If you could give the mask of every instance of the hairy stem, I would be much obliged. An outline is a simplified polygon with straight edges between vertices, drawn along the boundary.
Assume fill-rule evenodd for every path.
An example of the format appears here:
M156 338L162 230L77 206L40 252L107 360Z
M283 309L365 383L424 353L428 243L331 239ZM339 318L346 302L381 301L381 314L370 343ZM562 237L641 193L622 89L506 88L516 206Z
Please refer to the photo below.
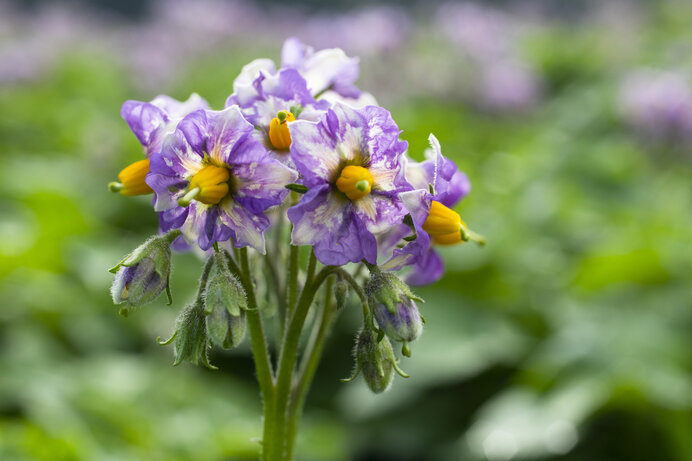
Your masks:
M316 323L300 367L300 374L293 390L289 408L287 434L287 440L288 446L286 451L290 453L293 449L300 419L302 415L306 397L319 364L327 337L331 329L333 317L332 298L333 277L329 277L325 285L325 297L320 319Z
M231 270L235 269L246 292L248 305L246 316L251 338L253 355L259 384L263 400L264 414L264 435L271 440L272 415L276 399L275 394L276 390L272 373L270 356L267 347L263 326L255 296L246 248L242 248L239 252L241 268L240 272L234 261L231 265ZM267 461L272 460L271 449L267 444L268 440L263 440L262 458Z
M291 393L294 372L300 338L306 317L315 295L319 288L326 279L337 268L333 266L326 266L311 280L307 280L292 316L291 316L281 349L281 353L279 361L276 385L276 399L272 416L274 420L271 428L272 436L275 440L271 442L273 451L277 449L276 442L282 444L278 451L273 452L273 458L265 458L273 461L288 460L292 458L293 441L289 443L287 437L291 434L288 430L289 410L288 406Z

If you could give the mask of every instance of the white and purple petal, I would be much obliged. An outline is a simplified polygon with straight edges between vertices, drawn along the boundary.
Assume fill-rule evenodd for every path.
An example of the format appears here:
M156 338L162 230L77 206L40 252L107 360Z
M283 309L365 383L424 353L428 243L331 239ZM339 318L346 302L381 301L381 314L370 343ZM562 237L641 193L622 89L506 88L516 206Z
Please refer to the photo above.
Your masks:
M354 84L359 75L359 59L355 57L348 57L343 50L337 48L321 50L317 52L311 47L304 44L298 39L294 37L285 41L282 51L282 66L297 69L303 76L307 82L309 90L314 96L327 90L331 90L347 98L356 98L360 95L360 91Z
M383 232L401 222L403 218L408 212L396 195L389 196L374 192L362 198L352 202L354 210L369 232L376 234Z
M290 155L305 185L310 188L322 184L328 183L334 179L342 162L342 158L337 150L337 141L332 131L328 120L333 112L329 111L319 122L298 121L292 122L288 126L292 141L290 149Z
M233 245L237 248L249 246L264 254L265 252L265 245L263 233L270 225L269 219L262 213L257 213L244 206L238 201L231 199L227 199L217 207L219 214L219 222L223 224L230 232L228 236L224 239L219 239L219 241L226 240L233 237Z

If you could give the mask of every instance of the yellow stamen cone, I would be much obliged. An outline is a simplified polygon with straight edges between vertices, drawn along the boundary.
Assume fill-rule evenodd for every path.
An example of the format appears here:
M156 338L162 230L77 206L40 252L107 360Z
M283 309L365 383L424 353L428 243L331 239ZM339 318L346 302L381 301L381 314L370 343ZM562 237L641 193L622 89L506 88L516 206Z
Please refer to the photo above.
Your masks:
M128 196L144 195L146 194L153 193L153 190L146 184L145 179L149 171L150 163L149 159L145 159L133 163L126 167L117 175L121 186L116 190L123 195Z
M454 233L459 233L463 222L460 217L459 214L437 201L432 201L429 214L423 226L423 230L432 236L441 236Z
M343 168L336 182L337 188L347 196L351 200L358 200L370 194L374 179L371 173L365 168L360 166L350 165Z
M208 165L196 173L190 181L189 190L199 189L199 192L193 198L205 204L217 204L229 193L229 186L228 181L230 177L230 173L227 168L214 165Z
M296 121L294 115L288 111L280 111L275 118L271 120L269 128L269 138L272 145L275 149L281 150L285 150L289 149L292 141L288 127L288 122Z

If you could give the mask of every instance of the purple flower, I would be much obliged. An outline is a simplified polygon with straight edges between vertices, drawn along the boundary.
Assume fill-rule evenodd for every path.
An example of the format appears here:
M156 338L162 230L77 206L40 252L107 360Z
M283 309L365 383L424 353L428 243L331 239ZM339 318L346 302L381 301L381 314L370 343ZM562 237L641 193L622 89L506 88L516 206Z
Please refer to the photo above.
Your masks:
M453 162L442 155L439 141L432 133L429 138L432 149L426 151L426 161L419 163L411 162L406 165L406 178L415 189L401 193L400 197L411 215L413 228L417 237L400 249L393 246L399 242L393 242L394 238L389 238L388 243L393 250L392 257L381 267L386 270L397 270L406 265L412 265L412 270L407 278L407 282L416 285L423 285L435 282L442 276L444 269L442 260L433 248L432 243L445 244L457 243L461 241L461 226L468 232L460 216L450 209L470 191L470 183L467 177ZM389 232L394 235L403 235L402 228L407 226L401 225ZM437 218L439 214L440 219L436 221L428 221L429 217ZM413 233L411 229L407 229L406 235Z
M362 99L362 92L354 85L359 75L359 58L347 56L344 51L338 48L326 49L318 51L304 44L298 38L290 38L283 44L281 69L292 69L296 71L304 78L308 93L317 98L323 95L330 95L329 102L337 101L352 104L361 105L365 102L375 101L370 94ZM271 59L257 59L244 66L233 84L234 91L233 102L242 106L256 99L257 92L256 81L263 76L266 78L277 74L276 64Z
M207 102L194 92L186 101L182 102L165 95L160 95L148 102L129 100L124 103L121 109L121 115L142 145L146 156L148 157L161 150L161 145L164 137L175 130L177 123L188 114L199 109L205 109L209 107Z
M255 129L244 118L237 106L232 106L222 111L198 110L186 116L179 124L175 132L165 139L161 152L151 157L151 173L147 176L147 182L155 192L155 210L159 212L162 230L181 228L187 241L195 241L205 251L215 242L232 239L235 247L251 246L264 253L263 231L269 227L269 221L263 212L269 207L280 204L287 193L285 185L297 180L297 173L269 156L266 150L251 134Z
M401 157L408 144L398 139L400 131L387 110L373 105L358 110L338 103L317 122L296 121L288 126L292 138L291 155L304 183L309 189L298 204L288 210L288 216L293 224L292 243L296 245L314 245L315 256L324 264L340 265L365 259L374 265L377 258L376 235L401 222L407 212L398 197L399 192L412 189L405 178Z
M279 160L286 162L291 141L287 124L295 120L306 120L315 121L320 118L329 105L327 101L316 101L308 90L305 81L298 71L294 69L284 69L277 73L269 73L259 69L259 75L248 88L244 83L238 85L235 92L226 100L226 107L233 105L238 105L245 118L257 128L254 135Z
M651 70L638 70L626 77L622 85L619 97L620 112L627 123L645 135L655 140L676 140L685 141L692 138L692 88L688 76L679 71Z
M354 85L359 75L359 59L355 57L348 57L342 49L338 48L325 49L316 52L313 48L303 43L298 39L294 37L286 40L282 50L282 67L293 68L299 71L305 79L309 90L314 95L330 90L346 98L359 98L361 91Z

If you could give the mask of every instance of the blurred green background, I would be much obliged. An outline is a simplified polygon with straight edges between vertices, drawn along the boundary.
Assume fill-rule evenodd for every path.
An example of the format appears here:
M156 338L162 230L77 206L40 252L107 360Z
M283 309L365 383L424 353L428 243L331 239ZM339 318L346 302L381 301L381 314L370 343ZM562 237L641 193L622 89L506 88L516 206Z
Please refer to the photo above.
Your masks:
M305 2L176 1L146 2L0 2L0 460L255 460L261 428L259 396L247 344L230 352L214 350L211 360L222 369L216 372L190 366L171 367L173 349L156 345L155 337L169 335L179 308L192 296L201 263L193 254L176 255L172 284L175 304L168 308L162 299L124 320L110 301L108 268L157 228L149 197L126 198L109 193L106 186L123 166L141 157L141 148L118 113L125 99L149 100L161 92L183 100L194 90L220 109L241 66L258 56L278 59L282 40L294 34L317 48L339 46L362 59L360 85L393 112L414 157L420 159L431 131L470 178L474 188L458 209L472 228L487 235L490 244L482 249L468 245L443 249L448 272L440 283L419 290L427 329L402 365L411 376L380 396L370 395L362 382L339 383L351 370L350 350L360 319L357 307L341 314L308 400L298 451L298 460L419 461L543 459L571 461L692 460L692 22L692 4L685 1L552 2L336 4L314 10Z

